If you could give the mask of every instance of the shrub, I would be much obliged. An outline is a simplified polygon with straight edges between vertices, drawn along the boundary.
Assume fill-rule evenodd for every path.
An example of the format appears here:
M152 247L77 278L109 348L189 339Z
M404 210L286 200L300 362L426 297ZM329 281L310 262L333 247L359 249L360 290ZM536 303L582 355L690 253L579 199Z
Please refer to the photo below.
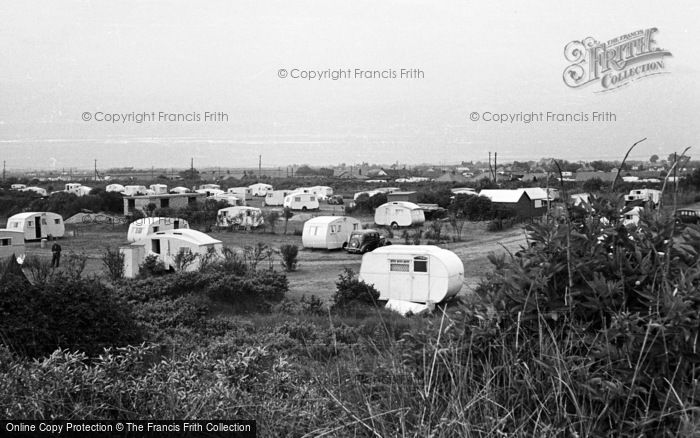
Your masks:
M286 244L279 247L279 252L282 258L282 265L284 269L288 272L295 271L297 267L298 245Z
M156 254L151 254L146 257L141 265L139 265L139 277L160 276L165 275L167 271L163 262L159 258Z
M56 348L67 348L86 352L90 355L100 353L104 347L121 346L141 340L141 332L134 323L130 308L97 280L72 277L57 272L50 281L42 285L30 286L14 280L0 286L0 307L2 314L0 321L0 339L15 351L31 357L36 357L48 354Z
M186 271L188 267L195 263L199 257L199 253L194 253L188 248L180 248L180 250L173 259L175 270L179 272Z
M113 281L121 280L124 276L124 262L125 258L124 254L119 251L119 249L114 250L107 247L103 253L101 260L103 264L107 269L109 278Z
M357 304L364 305L375 305L379 298L380 294L374 287L359 280L353 270L349 268L345 268L343 272L339 275L339 279L336 283L336 291L333 297L334 303L332 309L341 309L351 307Z

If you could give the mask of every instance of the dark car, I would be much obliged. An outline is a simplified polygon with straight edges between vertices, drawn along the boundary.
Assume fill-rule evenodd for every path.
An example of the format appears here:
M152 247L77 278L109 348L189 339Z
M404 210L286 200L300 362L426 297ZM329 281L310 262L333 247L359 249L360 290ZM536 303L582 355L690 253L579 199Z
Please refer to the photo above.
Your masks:
M327 198L327 204L335 205L339 205L344 204L343 197L339 195L334 195Z
M345 247L346 251L350 253L356 253L363 254L371 251L379 247L392 244L376 230L372 229L366 229L364 230L359 230L353 231L349 237L347 245Z
M700 211L696 210L688 209L680 209L676 211L675 216L675 220L677 224L696 224L700 223Z

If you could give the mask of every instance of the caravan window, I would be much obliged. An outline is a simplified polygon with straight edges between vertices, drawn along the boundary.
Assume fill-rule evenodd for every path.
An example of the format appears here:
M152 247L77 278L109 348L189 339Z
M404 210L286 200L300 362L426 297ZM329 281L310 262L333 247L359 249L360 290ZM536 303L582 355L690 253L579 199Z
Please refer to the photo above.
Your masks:
M396 208L394 211L395 214L399 214L403 212L403 209L401 208Z
M414 258L414 272L428 272L428 261L427 257L423 256L418 256Z
M134 230L134 234L141 234L143 229L142 227L136 227Z
M409 260L399 259L390 259L390 271L395 272L409 272L409 266L410 262Z
M359 224L355 223L354 225L353 223L353 230L358 230L359 228Z
M309 199L311 201L315 201L315 197L314 196L310 196Z
M294 198L294 201L297 202L301 202L301 198L302 197L298 196Z
M43 225L47 225L47 222L45 218L42 218L41 220L41 224Z
M1 239L0 240L0 246L11 246L11 238L3 238Z
M55 224L59 224L61 223L61 219L55 219L54 222Z
M341 225L331 225L330 228L330 232L333 233L337 233L341 231Z
M20 222L15 221L10 224L10 228L19 228Z

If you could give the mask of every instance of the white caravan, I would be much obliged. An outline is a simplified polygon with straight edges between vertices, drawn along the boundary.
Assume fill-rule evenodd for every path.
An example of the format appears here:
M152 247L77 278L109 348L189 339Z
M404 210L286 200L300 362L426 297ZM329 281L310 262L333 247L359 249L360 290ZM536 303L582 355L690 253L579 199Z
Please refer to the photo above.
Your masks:
M241 206L235 206L218 210L217 215L217 226L222 227L236 226L237 227L254 228L263 225L264 221L261 209L253 207Z
M15 255L15 257L22 258L25 253L24 234L20 231L5 229L0 229L0 262L4 262L7 257Z
M189 225L187 221L179 218L159 217L145 217L137 220L131 223L128 228L127 237L127 242L134 242L145 239L148 235L159 231L163 231L173 229L188 229Z
M163 194L168 194L168 186L164 184L153 184L149 186L149 188L153 193L154 194L158 195Z
M319 209L319 203L316 195L310 193L294 192L285 197L283 205L285 208L289 208L292 210L299 210L304 211L311 210L315 210Z
M337 249L343 248L347 245L348 239L352 231L361 229L361 224L359 220L348 216L319 216L308 220L304 224L302 236L302 245L306 248Z
M176 269L175 258L180 252L189 252L199 256L184 269L188 271L195 271L199 269L202 258L210 253L215 257L220 257L222 253L222 242L213 238L206 234L193 229L173 229L149 234L146 239L140 240L120 249L120 253L124 254L124 275L128 278L132 278L138 275L139 267L148 255L154 255L164 264L166 269Z
M252 191L249 187L231 187L233 188L228 188L227 193L232 194L238 196L247 201L248 200L252 200L253 196Z
M124 186L124 189L123 194L127 196L144 195L146 194L148 189L145 186L141 185L126 185L128 186Z
M393 228L417 226L422 225L425 221L425 217L423 209L414 203L403 201L394 201L383 204L375 210L374 222L378 225L389 226Z
M23 233L25 240L39 240L50 236L58 238L64 236L65 232L65 227L63 219L60 215L52 212L27 212L11 216L8 220L6 228L12 231L19 231Z
M125 191L125 187L123 185L119 184L111 184L106 186L106 192L113 192L122 193Z
M265 197L269 192L273 191L273 186L269 184L261 183L255 183L257 184L253 184L248 187L251 191L253 196L261 197Z
M226 193L220 193L211 196L207 199L212 199L220 201L226 201L229 205L234 206L245 206L246 204L245 200L238 196L232 194Z
M275 191L268 192L263 201L263 206L283 206L285 198L290 194L293 193L293 190L273 190Z
M21 190L21 191L28 192L33 192L43 197L48 195L46 189L40 187L36 187L32 186L33 187L27 187Z
M421 303L439 303L455 295L461 290L464 279L464 267L462 262L454 252L431 245L392 245L378 248L363 255L359 276L360 280L373 285L380 293L380 300L397 300Z

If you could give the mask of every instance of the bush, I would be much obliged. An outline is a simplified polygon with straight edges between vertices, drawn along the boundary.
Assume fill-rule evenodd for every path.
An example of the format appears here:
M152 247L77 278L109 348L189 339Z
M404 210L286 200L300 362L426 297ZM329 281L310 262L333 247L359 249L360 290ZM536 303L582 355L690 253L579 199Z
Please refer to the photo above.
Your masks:
M159 258L156 254L151 254L146 257L141 265L139 265L139 276L141 277L160 276L164 275L168 272L163 262Z
M298 245L286 244L280 247L279 252L282 258L282 264L284 269L288 272L295 271L297 267Z
M339 279L336 283L336 291L333 297L334 303L332 309L342 309L358 305L375 305L379 298L380 294L374 287L359 280L353 270L349 268L345 268L343 272L339 275Z
M71 277L58 272L45 284L33 286L25 284L14 279L6 284L0 286L0 339L13 350L30 357L36 357L48 354L57 348L83 351L91 355L99 353L104 347L121 346L141 340L141 332L134 323L131 309L116 297L110 290L96 280Z
M119 249L114 250L107 247L103 253L101 260L103 264L106 268L108 272L108 276L112 281L116 281L121 280L124 276L124 264L125 258L124 254L119 251Z

